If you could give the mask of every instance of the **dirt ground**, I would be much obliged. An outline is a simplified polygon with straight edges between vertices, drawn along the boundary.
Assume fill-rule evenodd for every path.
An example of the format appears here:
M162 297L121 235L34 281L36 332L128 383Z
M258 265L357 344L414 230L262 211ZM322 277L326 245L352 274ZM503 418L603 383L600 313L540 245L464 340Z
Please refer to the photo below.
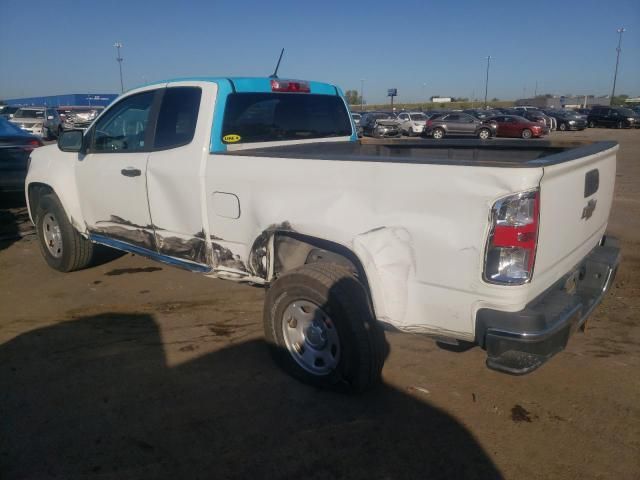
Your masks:
M464 352L445 351L427 337L387 333L391 351L383 373L385 383L377 390L355 397L319 391L297 383L274 367L262 338L261 314L264 290L206 278L129 255L81 272L63 275L46 267L17 196L5 195L0 210L0 410L0 479L258 478L363 479L501 478L516 479L638 479L640 470L640 131L592 129L583 132L551 134L563 138L613 139L620 142L616 195L609 231L622 239L624 260L614 287L592 318L585 333L573 336L567 349L535 373L519 378L486 369L484 352L477 347Z

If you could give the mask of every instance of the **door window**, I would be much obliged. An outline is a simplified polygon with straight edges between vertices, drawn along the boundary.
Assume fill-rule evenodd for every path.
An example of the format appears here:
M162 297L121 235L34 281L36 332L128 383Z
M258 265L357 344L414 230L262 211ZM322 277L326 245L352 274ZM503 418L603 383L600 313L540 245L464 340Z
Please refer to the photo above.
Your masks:
M166 89L162 101L158 117L154 143L154 150L168 149L189 144L192 140L195 132L199 109L201 96L201 89L197 87L174 87Z
M95 153L130 152L145 151L146 147L145 143L151 107L156 91L147 91L126 98L110 109L99 121L96 125L91 151Z

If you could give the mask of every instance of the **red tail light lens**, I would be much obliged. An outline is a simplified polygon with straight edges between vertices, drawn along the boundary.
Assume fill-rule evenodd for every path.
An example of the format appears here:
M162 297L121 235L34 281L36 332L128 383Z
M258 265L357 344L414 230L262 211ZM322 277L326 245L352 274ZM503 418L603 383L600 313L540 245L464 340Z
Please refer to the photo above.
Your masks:
M275 79L271 79L271 88L273 92L305 93L310 93L310 86L308 82L302 81L285 80Z
M37 139L32 139L27 142L27 144L22 147L25 151L30 151L43 145L41 141Z
M433 123L431 119L430 119L426 122L426 126L430 127L430 125L431 127Z
M484 274L484 279L491 283L510 285L519 285L529 282L532 276L536 253L539 222L540 196L538 190L516 194L499 200L492 207L492 224L486 252Z

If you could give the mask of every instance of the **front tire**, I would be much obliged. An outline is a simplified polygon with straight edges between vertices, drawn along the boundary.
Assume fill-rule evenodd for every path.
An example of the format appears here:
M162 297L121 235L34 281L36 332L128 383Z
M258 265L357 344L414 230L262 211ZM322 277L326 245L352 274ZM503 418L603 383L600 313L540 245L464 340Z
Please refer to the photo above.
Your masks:
M489 129L484 128L480 130L478 134L478 138L482 140L486 140L490 138L491 137L491 133Z
M567 129L567 127L565 123L561 123L558 128L559 128L560 131L566 131Z
M588 122L588 127L590 128L594 128L596 127L596 123L592 120Z
M269 344L275 361L293 377L305 383L320 387L349 392L361 392L370 388L379 382L382 368L387 352L387 348L383 333L375 321L366 291L360 281L346 268L331 263L316 263L303 266L286 273L277 279L268 290L265 300L264 317L265 336Z
M94 250L94 246L90 241L79 234L69 221L65 212L57 196L53 194L43 195L40 200L36 216L36 229L41 253L51 268L63 272L69 272L87 267L91 262Z
M529 129L524 129L521 133L521 137L524 139L531 139L532 137L532 131Z

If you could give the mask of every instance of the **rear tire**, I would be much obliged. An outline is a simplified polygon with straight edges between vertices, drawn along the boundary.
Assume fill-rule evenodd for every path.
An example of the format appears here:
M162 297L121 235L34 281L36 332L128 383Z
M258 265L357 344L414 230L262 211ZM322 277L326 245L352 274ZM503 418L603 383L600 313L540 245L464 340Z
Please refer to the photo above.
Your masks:
M40 199L36 216L36 229L41 253L51 268L63 272L69 272L87 267L92 261L94 246L92 242L82 236L78 232L71 224L56 194L47 194Z
M478 138L482 140L485 140L490 138L491 137L491 133L489 129L483 128L478 132Z
M529 129L523 129L523 131L521 133L521 137L524 139L531 139L532 137L532 131Z
M558 128L561 131L566 131L567 128L565 123L561 123Z
M432 137L435 139L440 139L444 138L445 134L444 130L441 128L435 128L432 133Z
M329 263L313 263L289 271L277 279L268 290L265 300L264 317L265 335L276 363L296 379L314 386L349 392L361 392L372 387L380 381L381 372L388 350L383 332L375 320L366 290L358 279L347 268Z
M594 128L596 127L596 123L592 120L588 122L588 127L590 128Z

